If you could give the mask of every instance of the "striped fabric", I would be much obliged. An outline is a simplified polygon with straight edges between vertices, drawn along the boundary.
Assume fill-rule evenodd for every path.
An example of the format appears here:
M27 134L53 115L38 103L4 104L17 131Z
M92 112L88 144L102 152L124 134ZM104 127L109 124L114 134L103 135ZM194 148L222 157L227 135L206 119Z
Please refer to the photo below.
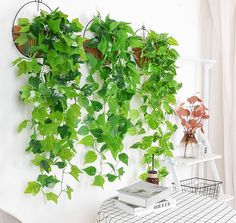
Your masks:
M153 212L149 214L141 216L136 216L130 215L115 207L114 203L115 199L114 197L103 202L97 216L97 223L227 223L236 223L236 211L223 202L213 199L194 194L185 193L179 192L174 192L169 196L177 200L177 206L173 208L166 210L162 212Z

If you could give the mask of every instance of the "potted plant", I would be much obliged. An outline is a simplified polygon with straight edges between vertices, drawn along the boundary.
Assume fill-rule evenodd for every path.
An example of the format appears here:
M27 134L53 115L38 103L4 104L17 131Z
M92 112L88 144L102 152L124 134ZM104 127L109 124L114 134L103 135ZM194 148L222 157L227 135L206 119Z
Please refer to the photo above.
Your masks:
M155 169L155 156L154 154L152 155L151 168L149 166L148 169L146 181L147 182L159 185L159 180L157 175L157 171Z
M196 96L192 96L192 97L187 98L187 102L181 103L177 109L176 112L181 121L181 125L183 126L184 130L184 135L181 141L181 145L182 143L184 147L184 157L193 157L198 156L198 142L195 134L198 129L200 129L202 133L204 133L203 126L204 119L205 120L209 118L209 116L207 113L207 109L202 102L202 100Z

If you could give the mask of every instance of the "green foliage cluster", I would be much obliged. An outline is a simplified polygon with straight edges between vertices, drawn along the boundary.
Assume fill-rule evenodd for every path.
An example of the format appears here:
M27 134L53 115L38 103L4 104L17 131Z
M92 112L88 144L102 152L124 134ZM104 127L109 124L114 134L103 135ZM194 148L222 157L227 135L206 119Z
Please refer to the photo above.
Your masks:
M120 178L125 172L124 166L129 164L129 157L125 149L124 140L127 135L135 136L140 135L141 140L132 145L131 149L140 149L144 151L144 162L149 164L152 153L158 156L172 156L173 145L169 140L177 128L165 118L174 112L170 105L175 103L175 94L181 86L174 79L176 75L175 62L179 55L172 47L178 43L166 34L157 34L152 30L145 39L138 37L128 23L114 21L107 16L104 21L99 17L95 17L89 28L95 37L86 41L79 33L83 27L76 18L70 22L66 15L56 9L49 14L44 11L30 23L27 19L19 19L20 35L15 42L21 46L28 41L36 43L29 50L29 59L19 58L12 63L18 67L18 75L26 75L28 83L21 88L20 95L23 102L33 106L32 116L31 120L25 120L19 126L19 132L28 125L32 131L27 151L34 155L32 163L39 168L40 172L37 180L29 182L25 192L35 195L41 191L47 200L51 200L57 203L58 198L64 191L70 200L73 189L68 185L64 186L64 175L69 174L78 181L81 174L85 173L93 178L92 185L102 187L106 181L112 182ZM73 163L76 155L81 149L78 143L86 147L83 166L78 166ZM134 48L140 49L142 65L138 66ZM159 176L163 177L168 174L167 170L157 162L159 169ZM81 63L87 63L89 70L88 74L81 74ZM143 102L133 109L132 102L134 98L138 98ZM92 53L91 49L96 50L96 54ZM91 50L85 52L87 48Z
M32 106L33 108L31 120L25 120L19 125L18 132L28 125L31 127L32 131L28 148L25 150L32 153L34 157L32 163L40 169L40 174L36 181L29 182L25 192L35 195L41 191L47 199L56 202L61 193L65 191L70 199L73 189L69 186L63 187L63 179L65 174L69 174L77 180L82 171L72 162L77 152L75 147L78 142L78 125L80 121L81 113L81 101L84 97L80 96L80 80L81 76L80 69L80 65L87 58L83 49L83 38L78 34L83 27L76 18L70 22L65 14L59 11L54 11L49 14L43 11L40 16L34 18L31 24L26 18L19 19L18 24L21 26L20 35L16 42L21 45L28 41L33 41L38 43L31 47L29 52L30 58L18 58L12 63L18 67L18 75L26 75L28 83L20 89L20 95L23 102ZM53 191L49 191L59 184L60 189L57 195ZM60 179L52 173L59 170L62 173ZM40 59L36 58L40 55Z
M158 34L154 31L150 31L144 41L142 49L141 57L143 60L140 71L144 75L144 80L140 89L140 95L144 101L141 107L143 118L140 122L140 126L145 125L154 132L148 136L148 131L140 142L135 143L131 148L145 150L144 160L147 164L151 164L152 156L153 154L158 157L162 155L169 157L173 157L172 151L175 149L171 141L171 138L178 127L169 121L168 121L167 117L175 112L170 105L176 104L175 94L183 85L175 80L176 72L176 67L175 63L179 56L176 50L172 46L178 45L177 41L172 37L169 37L168 34ZM157 160L155 164L158 169L158 175L159 181L168 174L167 168L161 166L160 160Z

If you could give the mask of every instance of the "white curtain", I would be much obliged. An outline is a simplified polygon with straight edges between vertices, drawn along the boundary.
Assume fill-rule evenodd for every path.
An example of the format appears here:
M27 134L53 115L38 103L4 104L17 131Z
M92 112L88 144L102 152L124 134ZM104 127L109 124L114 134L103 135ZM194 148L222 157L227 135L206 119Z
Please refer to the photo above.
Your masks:
M13 216L0 209L0 223L23 223L17 219Z
M202 23L203 27L202 38L203 53L205 57L218 61L211 74L210 81L210 104L209 137L210 142L215 153L219 153L223 155L223 160L217 163L219 168L220 174L224 183L224 188L226 193L236 196L236 34L236 0L204 0L202 3ZM236 207L236 202L231 203Z

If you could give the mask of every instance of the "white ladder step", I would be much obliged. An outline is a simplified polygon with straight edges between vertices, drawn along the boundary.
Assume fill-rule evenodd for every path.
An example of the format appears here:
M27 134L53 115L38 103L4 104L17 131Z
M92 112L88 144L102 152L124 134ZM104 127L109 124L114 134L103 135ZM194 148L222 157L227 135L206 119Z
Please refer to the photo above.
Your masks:
M199 163L201 163L209 161L218 159L222 158L222 156L217 154L205 154L205 155L195 158L188 158L178 157L174 157L174 164L177 165L191 165Z

